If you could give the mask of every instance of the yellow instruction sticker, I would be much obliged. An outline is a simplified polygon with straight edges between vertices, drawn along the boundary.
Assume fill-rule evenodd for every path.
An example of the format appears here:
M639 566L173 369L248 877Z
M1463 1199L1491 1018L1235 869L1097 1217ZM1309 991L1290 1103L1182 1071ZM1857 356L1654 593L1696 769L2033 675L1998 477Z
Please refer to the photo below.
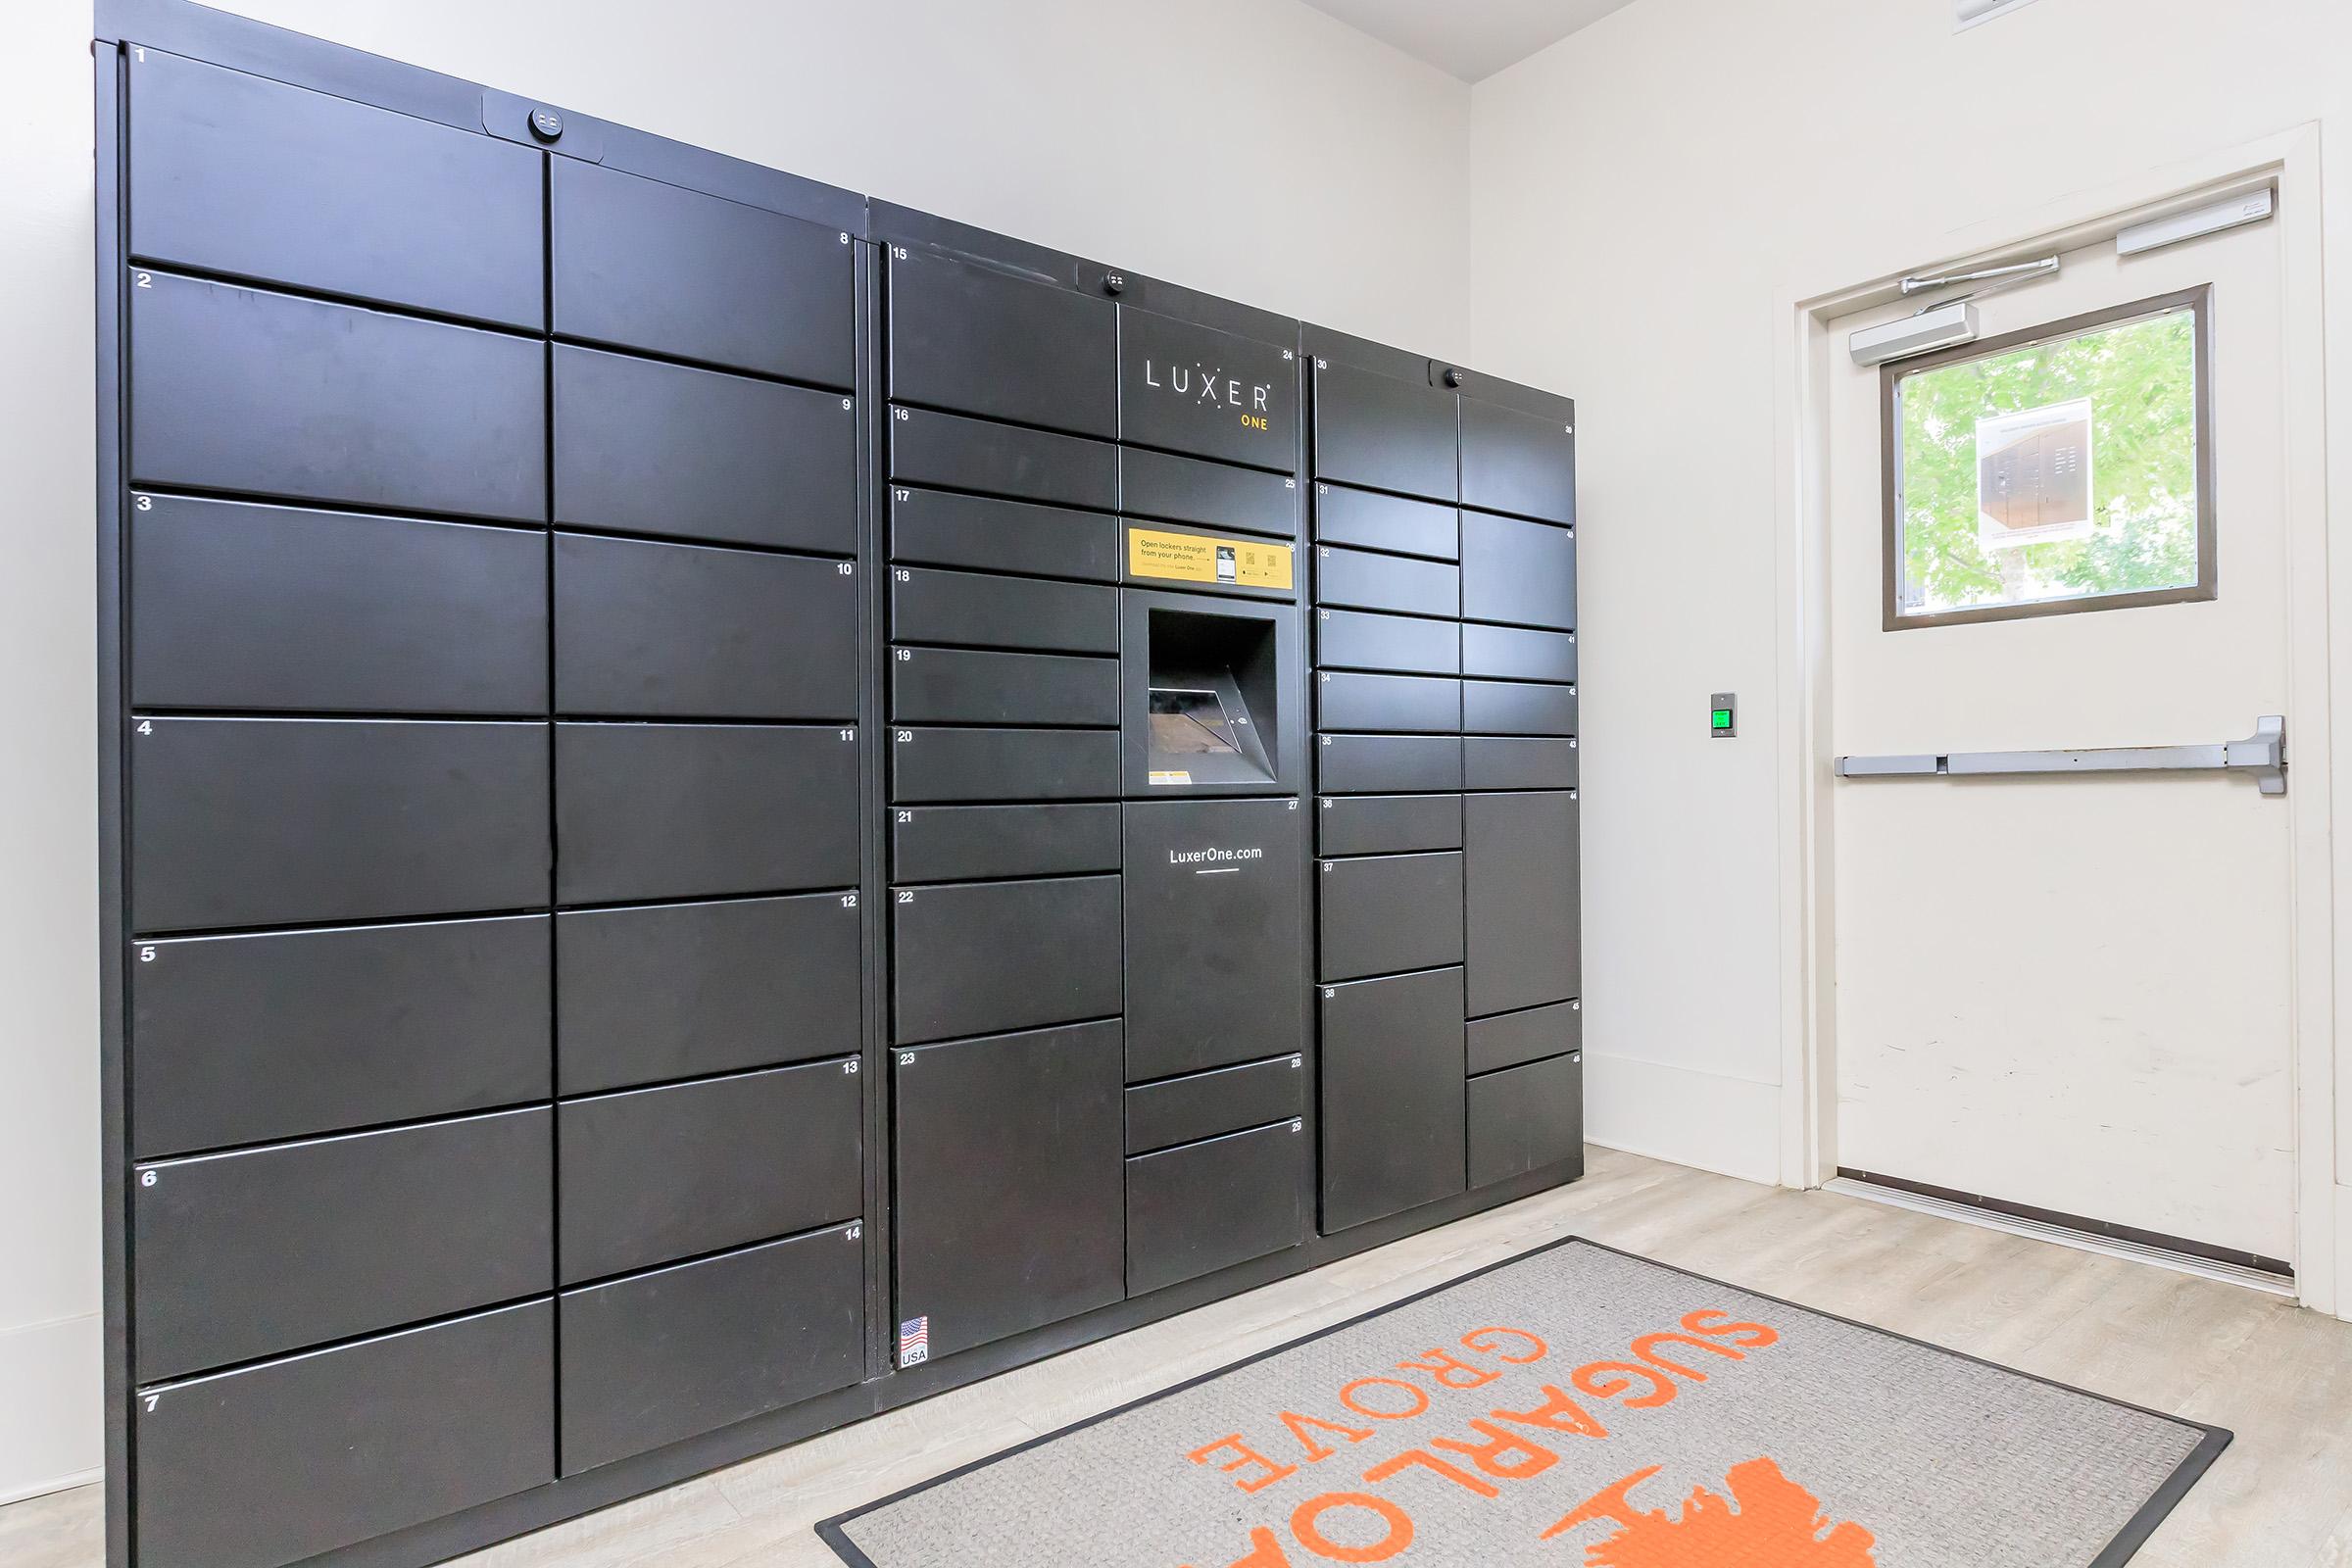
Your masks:
M1149 784L1152 786L1179 785L1189 785L1193 782L1189 770L1150 770L1149 775Z
M1278 543L1219 538L1141 528L1128 529L1128 569L1131 576L1218 585L1287 590L1294 586L1292 547Z

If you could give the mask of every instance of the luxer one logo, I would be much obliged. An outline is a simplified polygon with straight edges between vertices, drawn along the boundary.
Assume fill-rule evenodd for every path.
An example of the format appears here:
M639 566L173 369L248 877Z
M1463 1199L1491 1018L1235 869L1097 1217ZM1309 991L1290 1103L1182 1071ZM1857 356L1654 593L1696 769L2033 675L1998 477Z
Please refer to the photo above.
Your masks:
M1210 847L1197 850L1168 850L1170 864L1186 865L1259 860L1263 858L1262 847L1228 848L1224 847Z
M1234 412L1245 427L1260 431L1269 430L1269 401L1273 388L1271 383L1248 383L1226 374L1222 368L1199 364L1161 364L1148 358L1144 361L1144 384L1185 401L1191 406L1207 406Z

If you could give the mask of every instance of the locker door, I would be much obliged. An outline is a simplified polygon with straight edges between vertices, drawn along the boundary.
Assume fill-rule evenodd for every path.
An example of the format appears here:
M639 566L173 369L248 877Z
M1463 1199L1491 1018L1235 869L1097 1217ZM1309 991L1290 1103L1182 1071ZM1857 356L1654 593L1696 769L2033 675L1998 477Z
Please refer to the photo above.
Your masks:
M544 321L540 154L503 140L149 49L132 54L130 91L130 248L137 259L538 330Z
M1463 905L1464 856L1449 852L1322 859L1318 869L1321 915L1318 978L1335 980L1461 963L1464 951Z
M1356 669L1449 675L1461 671L1461 628L1449 621L1323 608L1315 613L1316 665L1323 669Z
M927 1329L927 1360L1120 1300L1125 1267L1120 1025L1113 1020L894 1052L896 1317Z
M857 550L856 407L849 396L561 344L553 350L556 520L603 529L850 555Z
M184 939L136 945L141 957L130 965L135 1153L150 1157L499 1106L549 1097L550 933L545 915Z
M1471 1079L1468 1085L1468 1154L1470 1186L1483 1187L1564 1161L1575 1161L1581 1175L1583 1127L1581 1053L1573 1053Z
M1569 793L1553 792L1478 795L1464 797L1465 961L1469 1015L1478 1016L1577 997L1581 978L1580 946L1578 803Z
M1048 283L995 272L911 247L893 251L889 264L889 372L892 397L901 401L1105 438L1117 434L1117 309L1111 302Z
M891 759L893 803L1086 800L1117 797L1120 780L1121 737L1117 730L893 727Z
M1461 612L1459 570L1453 564L1414 560L1320 545L1316 552L1316 601L1317 605L1454 619Z
M1106 442L895 405L889 422L892 476L907 485L969 491L1085 510L1109 513L1118 506L1118 449Z
M1452 561L1458 559L1458 513L1454 508L1329 483L1318 483L1315 496L1316 537L1319 542Z
M1115 1015L1121 1011L1120 878L1096 876L900 889L893 906L893 1040L910 1043Z
M1324 797L1318 806L1318 855L1324 858L1402 854L1459 849L1462 841L1461 796L1450 794Z
M1464 513L1461 572L1463 615L1468 618L1566 630L1576 625L1575 539L1572 530L1511 518Z
M903 567L894 570L892 582L892 636L902 642L1085 654L1115 654L1119 647L1119 604L1117 590L1106 586L964 572Z
M1324 731L1421 733L1452 734L1461 731L1463 718L1461 683L1455 679L1371 673L1325 671L1317 674L1317 724Z
M1119 308L1119 435L1123 441L1288 472L1296 462L1300 378L1295 349L1123 306Z
M1121 808L1115 801L1078 804L911 808L893 812L893 880L905 883L947 882L1116 871L1121 865Z
M1457 499L1455 396L1442 389L1346 365L1318 363L1315 370L1314 469L1317 478L1451 502Z
M1542 736L1572 736L1578 732L1578 704L1576 687L1523 682L1496 682L1470 680L1462 682L1463 729L1473 735L1492 734Z
M1300 1051L1303 1037L1300 992L1306 926L1299 870L1303 850L1300 810L1293 800L1202 801L1130 803L1125 808L1126 1077L1135 1082Z
M1120 574L1121 527L1114 514L948 492L895 486L891 492L890 551L894 562L1114 583Z
M847 894L822 893L793 897L565 911L557 916L559 1092L570 1095L857 1052L860 1014L859 911Z
M132 702L141 707L228 710L457 713L544 713L547 697L547 539L540 532L157 495L132 513L130 565Z
M568 723L556 725L559 903L582 904L850 887L858 875L858 760L855 727L741 725Z
M849 388L855 381L854 248L846 234L759 208L604 168L573 157L550 159L550 270L556 334L833 387Z
M857 1383L862 1373L863 1269L862 1227L852 1223L565 1293L560 1299L563 1465L566 1477Z
M555 542L555 705L560 713L717 718L854 719L858 711L859 584L839 562L755 552L559 533Z
M127 748L134 786L129 835L134 927L155 932L529 907L547 898L547 744L544 724L403 720L154 718L140 720Z
M569 1285L855 1218L861 1209L861 1077L854 1060L835 1060L566 1101L557 1110L558 1170L562 1200L558 1248L559 1282Z
M1577 677L1576 633L1544 631L1495 625L1468 624L1462 625L1462 673L1466 676L1573 683Z
M1143 450L1120 449L1121 509L1127 515L1169 519L1296 539L1298 531L1298 494L1292 476Z
M537 340L169 274L136 270L131 291L129 418L132 482L373 507L538 522L546 514L545 347Z
M1322 987L1322 1229L1334 1232L1465 1191L1466 1109L1462 970L1447 968Z
M1427 735L1324 735L1316 740L1317 789L1333 795L1359 794L1458 792L1464 785L1463 742L1457 737Z
M1125 1095L1126 1145L1131 1156L1303 1116L1307 1076L1301 1053L1267 1060L1216 1068L1129 1088Z
M891 663L891 716L896 723L1115 727L1119 720L1119 664L1112 659L937 648L899 649Z
M1461 499L1466 506L1567 523L1575 520L1575 449L1572 413L1554 419L1464 396L1460 401L1461 464Z
M1301 1122L1291 1120L1165 1150L1127 1161L1127 1293L1137 1296L1298 1245L1307 1233L1311 1163Z
M546 1291L552 1283L550 1111L541 1107L163 1162L143 1167L133 1192L133 1241L138 1258L136 1373L143 1383Z

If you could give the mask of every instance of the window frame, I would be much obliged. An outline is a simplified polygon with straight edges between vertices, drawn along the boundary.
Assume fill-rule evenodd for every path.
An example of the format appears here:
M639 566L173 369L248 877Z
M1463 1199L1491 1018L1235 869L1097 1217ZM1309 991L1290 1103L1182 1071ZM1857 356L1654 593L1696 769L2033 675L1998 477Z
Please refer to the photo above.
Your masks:
M1881 366L1881 468L1883 630L1895 631L2213 600L2219 597L2211 360L2213 284L2209 283L2138 300ZM2194 472L2197 489L2197 582L2185 586L1904 614L1899 612L1900 534L1898 517L1901 459L1897 389L1902 378L1919 372L2086 333L2101 327L2182 310L2191 311L2192 330Z

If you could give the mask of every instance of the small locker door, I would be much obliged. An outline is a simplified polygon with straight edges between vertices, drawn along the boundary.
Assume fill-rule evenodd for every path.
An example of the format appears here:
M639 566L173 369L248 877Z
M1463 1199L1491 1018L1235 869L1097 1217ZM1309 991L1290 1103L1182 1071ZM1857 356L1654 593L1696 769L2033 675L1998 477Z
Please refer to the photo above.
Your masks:
M151 49L134 52L130 124L131 250L143 260L536 330L545 322L541 158L533 148Z
M894 1052L897 1308L902 1344L919 1334L916 1348L900 1352L904 1366L1054 1322L1122 1298L1125 1260L1120 1024L1111 1020Z
M1461 575L1461 613L1471 619L1565 630L1576 625L1576 558L1574 530L1471 512L1463 514Z

